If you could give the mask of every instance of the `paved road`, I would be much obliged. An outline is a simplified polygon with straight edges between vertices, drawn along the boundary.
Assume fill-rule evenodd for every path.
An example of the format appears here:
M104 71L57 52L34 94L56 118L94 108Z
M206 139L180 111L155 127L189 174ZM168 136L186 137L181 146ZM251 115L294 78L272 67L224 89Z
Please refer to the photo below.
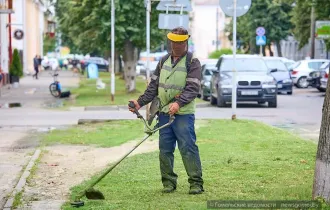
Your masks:
M39 142L34 138L29 135L29 131L36 129L46 130L50 127L57 127L73 125L77 124L80 119L136 119L135 115L127 111L126 107L112 108L106 110L94 109L74 108L69 111L65 111L50 109L40 109L46 99L46 101L54 102L54 98L48 93L48 86L53 78L43 74L38 81L27 78L22 80L22 87L18 89L4 90L1 98L0 96L0 106L12 102L18 102L22 103L22 107L14 108L0 108L0 183L9 183L0 188L0 209L3 205L6 199L4 197L8 195L14 186L20 172L23 167L29 159L32 151ZM279 95L278 100L278 108L269 108L266 106L254 104L239 104L237 111L237 118L258 120L271 125L282 128L301 135L305 138L311 139L317 141L321 122L322 108L324 97L325 95L311 88L309 89L295 89L293 96L285 95ZM231 119L232 112L231 108L220 108L210 105L208 101L196 110L196 119ZM73 86L77 85L77 77L73 77L71 73L63 72L60 78L62 82L63 86ZM17 145L29 145L22 148ZM141 110L141 114L145 115L145 111Z
M322 108L324 98L324 94L318 92L311 88L309 89L295 89L294 95L279 95L277 108L268 108L267 106L254 104L239 104L237 111L237 119L250 119L257 120L279 127L297 132L308 138L317 139L321 122ZM26 108L22 108L0 109L0 126L51 126L72 125L77 124L79 119L136 119L135 115L128 112L125 107L121 107L117 110L112 110L86 111L82 108L73 109L70 111L61 111L49 109L43 110L31 107ZM198 108L196 114L196 119L230 119L232 114L231 108L220 108L206 104L202 107Z

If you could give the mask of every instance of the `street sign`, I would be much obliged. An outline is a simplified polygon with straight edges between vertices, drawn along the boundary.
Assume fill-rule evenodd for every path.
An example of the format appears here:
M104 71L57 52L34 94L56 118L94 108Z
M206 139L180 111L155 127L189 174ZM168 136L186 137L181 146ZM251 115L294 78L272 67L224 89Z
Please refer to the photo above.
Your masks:
M156 8L157 10L166 11L185 11L187 12L192 11L192 7L190 1L188 0L163 0L163 1L161 0L159 4L158 4Z
M236 0L237 4L236 9L236 17L242 16L243 15L247 13L251 6L251 0ZM219 3L222 10L226 15L230 16L234 16L234 0L219 0Z
M256 36L256 45L260 46L261 45L266 45L266 36Z
M316 21L315 25L316 37L317 38L319 39L330 38L330 21Z
M262 27L258 27L256 30L256 34L259 36L263 36L265 33L265 29Z
M166 29L171 30L177 27L182 27L188 29L189 27L189 15L171 14L159 14L158 27L160 29Z

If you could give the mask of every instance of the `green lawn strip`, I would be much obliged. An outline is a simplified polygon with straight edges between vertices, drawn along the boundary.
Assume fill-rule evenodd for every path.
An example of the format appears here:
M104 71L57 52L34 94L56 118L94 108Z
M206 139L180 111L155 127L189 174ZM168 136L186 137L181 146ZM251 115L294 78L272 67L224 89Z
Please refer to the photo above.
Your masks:
M202 121L204 125L197 130L198 142L202 162L205 193L201 195L193 196L187 194L189 187L185 170L177 148L175 154L175 172L179 175L177 192L163 195L160 191L162 188L159 169L158 152L133 156L125 160L95 187L104 193L106 199L102 201L85 200L85 206L80 209L206 209L207 200L311 200L316 148L316 144L276 128L269 127L263 124L251 121L210 120L206 122ZM73 196L91 181L91 179L72 189ZM66 209L73 209L67 202L62 208ZM97 176L92 177L93 181Z
M145 134L143 133L144 127L140 120L136 119L137 120L115 120L105 123L87 124L74 126L67 129L61 130L54 130L48 134L44 136L44 140L43 143L48 144L60 143L61 144L91 145L97 145L103 147L108 147L117 146L122 144L128 141L134 140L138 140L142 139ZM156 134L151 138L155 138L158 136Z
M74 88L70 90L72 94L76 95L74 102L70 101L64 101L64 107L71 106L98 106L121 105L126 105L130 99L136 99L142 94L143 94L146 88L146 80L139 77L136 78L136 91L128 94L126 91L126 87L125 82L120 76L116 76L115 81L115 100L111 102L110 81L110 74L108 73L100 72L99 76L106 85L105 89L99 90L96 87L96 79L82 78L78 88ZM196 99L196 103L204 103L206 102L200 99Z

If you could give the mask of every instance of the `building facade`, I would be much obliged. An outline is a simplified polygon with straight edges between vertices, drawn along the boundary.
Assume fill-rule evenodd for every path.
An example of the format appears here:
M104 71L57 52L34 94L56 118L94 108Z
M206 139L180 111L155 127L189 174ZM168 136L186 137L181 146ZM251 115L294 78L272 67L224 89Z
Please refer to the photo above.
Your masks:
M9 16L8 14L0 15L0 60L2 72L8 73L10 60L9 52L10 40L12 52L16 48L20 54L24 73L30 73L34 72L33 63L33 58L37 55L44 56L43 45L44 36L50 33L48 30L52 30L52 27L49 27L49 18L55 15L49 10L49 0L13 0L12 5L13 13ZM15 32L23 30L23 39L15 38ZM11 30L11 33L8 31Z
M192 4L193 10L190 15L191 21L190 25L190 29L192 36L192 40L194 44L194 51L197 57L204 59L208 58L209 54L216 50L217 48L216 44L218 39L218 49L225 48L231 48L232 46L225 31L225 25L230 22L230 18L225 16L219 5L219 0L191 0Z

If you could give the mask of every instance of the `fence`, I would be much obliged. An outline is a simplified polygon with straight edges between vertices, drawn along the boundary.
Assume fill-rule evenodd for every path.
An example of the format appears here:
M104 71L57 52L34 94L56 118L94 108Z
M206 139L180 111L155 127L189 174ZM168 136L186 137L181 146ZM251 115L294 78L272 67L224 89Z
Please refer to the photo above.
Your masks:
M308 44L306 44L303 48L299 50L298 47L299 43L291 36L286 39L288 40L282 40L280 43L282 52L282 56L296 61L305 59L306 57L310 57L310 39ZM323 40L315 39L315 49L314 58L317 59L330 59L330 52L326 52L326 46ZM278 56L277 46L274 46L274 56Z

